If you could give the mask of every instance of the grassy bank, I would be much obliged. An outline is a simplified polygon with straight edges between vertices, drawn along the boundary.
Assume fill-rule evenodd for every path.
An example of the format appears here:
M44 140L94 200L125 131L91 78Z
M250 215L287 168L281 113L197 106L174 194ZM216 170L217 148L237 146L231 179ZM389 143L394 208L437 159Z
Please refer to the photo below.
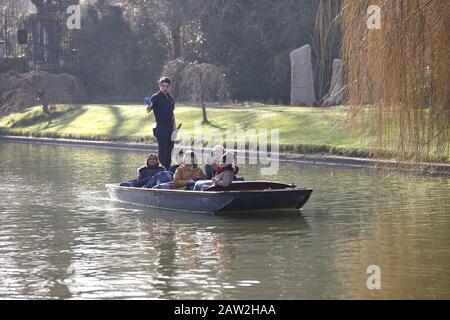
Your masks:
M226 106L212 106L207 109L210 124L202 126L203 133L213 134L213 129L217 129L225 135L225 129L257 130L266 129L270 133L270 129L279 129L280 151L288 151L300 153L322 153L365 157L369 154L366 148L368 141L361 141L361 132L348 126L345 120L346 114L342 108L325 109L260 105L256 104L245 104ZM143 105L59 105L53 107L52 113L48 115L43 113L40 107L29 108L23 112L10 115L0 119L0 130L2 134L110 141L145 142L154 142L151 132L154 125L154 118L152 114L147 114ZM192 133L196 122L201 121L201 109L194 106L178 105L175 114L178 122L182 122L185 132Z

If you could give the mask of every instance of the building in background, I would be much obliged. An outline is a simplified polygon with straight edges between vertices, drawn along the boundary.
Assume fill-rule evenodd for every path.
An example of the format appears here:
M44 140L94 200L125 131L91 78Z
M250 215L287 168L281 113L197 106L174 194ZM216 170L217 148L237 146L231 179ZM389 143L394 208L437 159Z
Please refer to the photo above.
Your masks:
M72 46L71 35L77 30L69 30L67 27L67 20L69 16L67 12L68 7L72 5L79 5L80 0L0 0L1 17L0 28L2 31L0 34L0 59L20 59L25 60L25 64L31 69L37 69L50 71L71 70L76 70L77 66L77 50Z

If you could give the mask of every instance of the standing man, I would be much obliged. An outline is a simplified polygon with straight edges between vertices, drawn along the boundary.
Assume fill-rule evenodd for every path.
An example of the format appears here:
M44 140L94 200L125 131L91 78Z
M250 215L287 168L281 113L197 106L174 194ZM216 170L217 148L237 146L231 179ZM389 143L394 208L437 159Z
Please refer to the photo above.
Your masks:
M145 102L147 105L147 114L154 110L154 114L156 122L156 126L153 130L153 134L157 140L158 146L158 153L161 164L168 170L171 164L171 154L175 143L172 140L172 133L176 130L176 126L174 114L175 103L174 100L170 94L171 81L168 77L164 77L159 80L159 85L160 91L154 94L150 99L146 97Z

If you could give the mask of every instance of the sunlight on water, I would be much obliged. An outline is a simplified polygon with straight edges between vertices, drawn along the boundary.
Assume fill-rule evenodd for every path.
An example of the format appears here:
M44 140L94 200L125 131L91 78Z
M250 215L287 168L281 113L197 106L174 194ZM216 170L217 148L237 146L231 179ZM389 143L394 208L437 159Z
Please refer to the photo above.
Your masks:
M100 150L90 148L46 146L6 143L0 143L0 298L85 298L218 299L387 298L450 298L450 179L423 177L378 177L365 170L283 163L275 180L314 188L313 195L301 214L293 213L241 216L218 216L175 212L128 205L110 201L104 184L133 178L146 155L140 152ZM379 265L382 273L381 290L369 290L366 285L368 265ZM241 172L248 179L262 179L256 166L241 166Z

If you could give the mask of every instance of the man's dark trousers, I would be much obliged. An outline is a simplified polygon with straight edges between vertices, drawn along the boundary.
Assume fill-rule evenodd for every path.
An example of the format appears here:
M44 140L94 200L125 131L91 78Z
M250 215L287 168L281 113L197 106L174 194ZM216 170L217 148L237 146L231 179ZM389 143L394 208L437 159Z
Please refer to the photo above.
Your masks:
M157 140L158 146L158 154L160 162L166 169L167 170L170 168L171 164L171 157L172 151L174 147L174 143L171 139L171 133L161 132L160 133L156 133L155 136Z

